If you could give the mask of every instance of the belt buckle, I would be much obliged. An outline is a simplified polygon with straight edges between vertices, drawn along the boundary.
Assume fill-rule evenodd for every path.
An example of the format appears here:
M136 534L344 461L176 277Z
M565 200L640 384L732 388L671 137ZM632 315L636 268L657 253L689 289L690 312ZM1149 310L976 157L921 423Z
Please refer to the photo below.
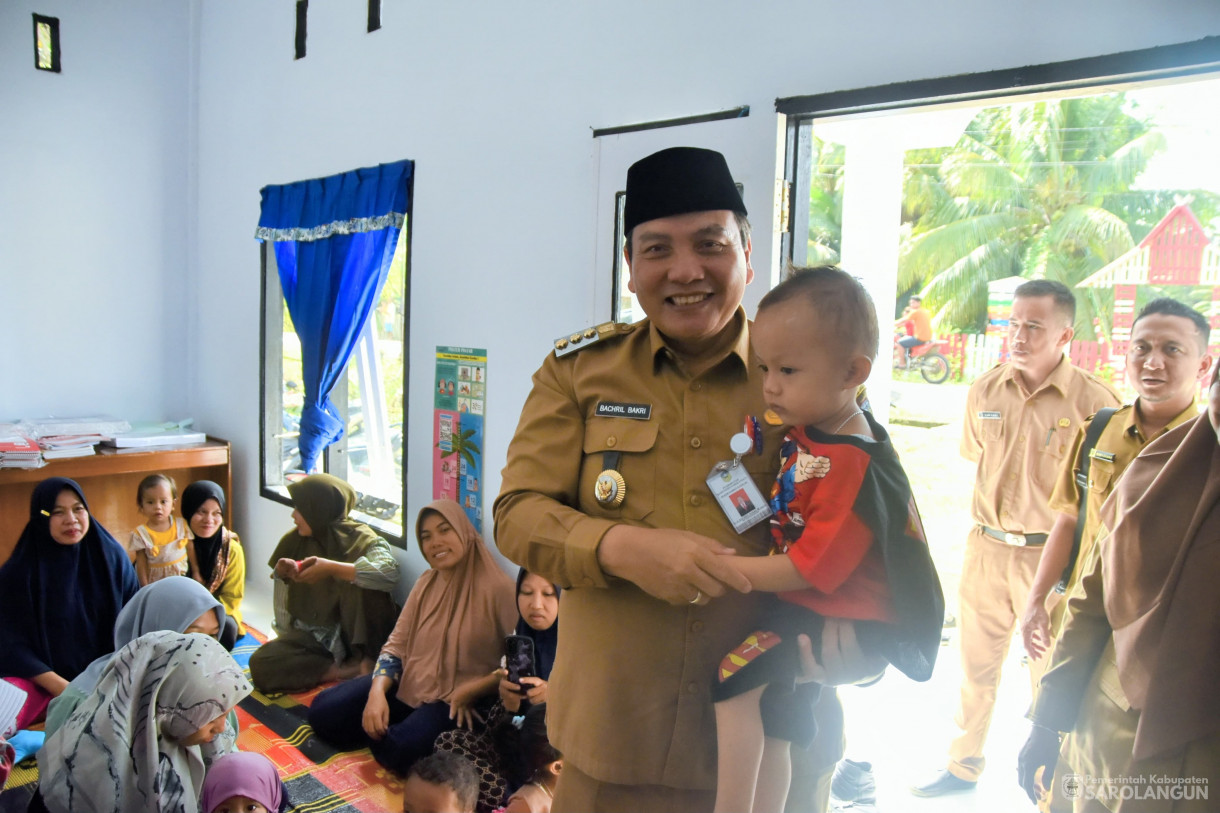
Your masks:
M1004 538L1006 543L1013 546L1025 546L1026 544L1025 536L1022 534L1017 534L1008 532L1004 532Z

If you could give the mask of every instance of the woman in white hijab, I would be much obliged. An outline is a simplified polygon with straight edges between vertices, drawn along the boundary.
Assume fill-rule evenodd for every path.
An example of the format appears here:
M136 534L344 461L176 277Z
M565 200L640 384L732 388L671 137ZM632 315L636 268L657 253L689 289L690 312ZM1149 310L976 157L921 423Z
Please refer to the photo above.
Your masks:
M239 666L218 642L206 635L159 631L140 636L115 654L101 675L95 691L47 741L38 756L41 798L50 813L197 813L205 768L199 747L224 730L227 712L252 691Z

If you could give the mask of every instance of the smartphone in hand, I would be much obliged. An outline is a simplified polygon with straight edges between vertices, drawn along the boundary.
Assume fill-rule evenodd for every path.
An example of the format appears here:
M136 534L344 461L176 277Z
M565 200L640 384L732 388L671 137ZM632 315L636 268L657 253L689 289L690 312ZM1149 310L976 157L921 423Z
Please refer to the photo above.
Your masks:
M534 665L534 645L533 640L525 636L517 635L510 635L505 638L507 679L511 682L521 686L521 677L531 677L536 676Z

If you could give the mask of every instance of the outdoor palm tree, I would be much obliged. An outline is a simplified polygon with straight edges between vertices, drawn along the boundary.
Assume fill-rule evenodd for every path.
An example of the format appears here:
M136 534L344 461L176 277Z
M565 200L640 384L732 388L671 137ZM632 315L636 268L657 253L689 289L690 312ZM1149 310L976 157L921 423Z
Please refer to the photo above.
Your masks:
M952 148L909 152L904 191L903 229L898 278L898 291L923 290L925 302L938 312L941 329L980 330L986 320L987 282L1011 276L1056 279L1071 287L1135 245L1128 224L1107 206L1108 199L1144 194L1130 188L1152 156L1166 145L1163 136L1148 123L1132 115L1122 93L1085 98L1049 100L981 110ZM1097 294L1078 291L1077 333L1091 339L1094 314L1104 313L1103 302L1091 300Z

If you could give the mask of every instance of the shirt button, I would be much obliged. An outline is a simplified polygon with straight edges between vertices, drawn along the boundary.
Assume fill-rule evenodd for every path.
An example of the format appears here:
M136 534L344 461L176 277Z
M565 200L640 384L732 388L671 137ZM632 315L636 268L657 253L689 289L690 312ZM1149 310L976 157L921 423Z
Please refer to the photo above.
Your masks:
M695 633L701 632L704 628L704 623L701 621L696 621L691 624L691 631Z
M700 507L703 503L703 498L699 495L692 495L690 498L690 504L695 507Z
M691 390L694 392L698 392L702 391L703 387L701 382L694 382L691 386Z
M701 439L697 437L692 437L690 444L692 448L697 449L701 447Z
M614 447L616 444L616 438L613 436L611 436L606 439L606 445L609 447Z
M698 685L694 682L689 682L686 686L686 690L688 694L694 694L698 693L699 689Z

